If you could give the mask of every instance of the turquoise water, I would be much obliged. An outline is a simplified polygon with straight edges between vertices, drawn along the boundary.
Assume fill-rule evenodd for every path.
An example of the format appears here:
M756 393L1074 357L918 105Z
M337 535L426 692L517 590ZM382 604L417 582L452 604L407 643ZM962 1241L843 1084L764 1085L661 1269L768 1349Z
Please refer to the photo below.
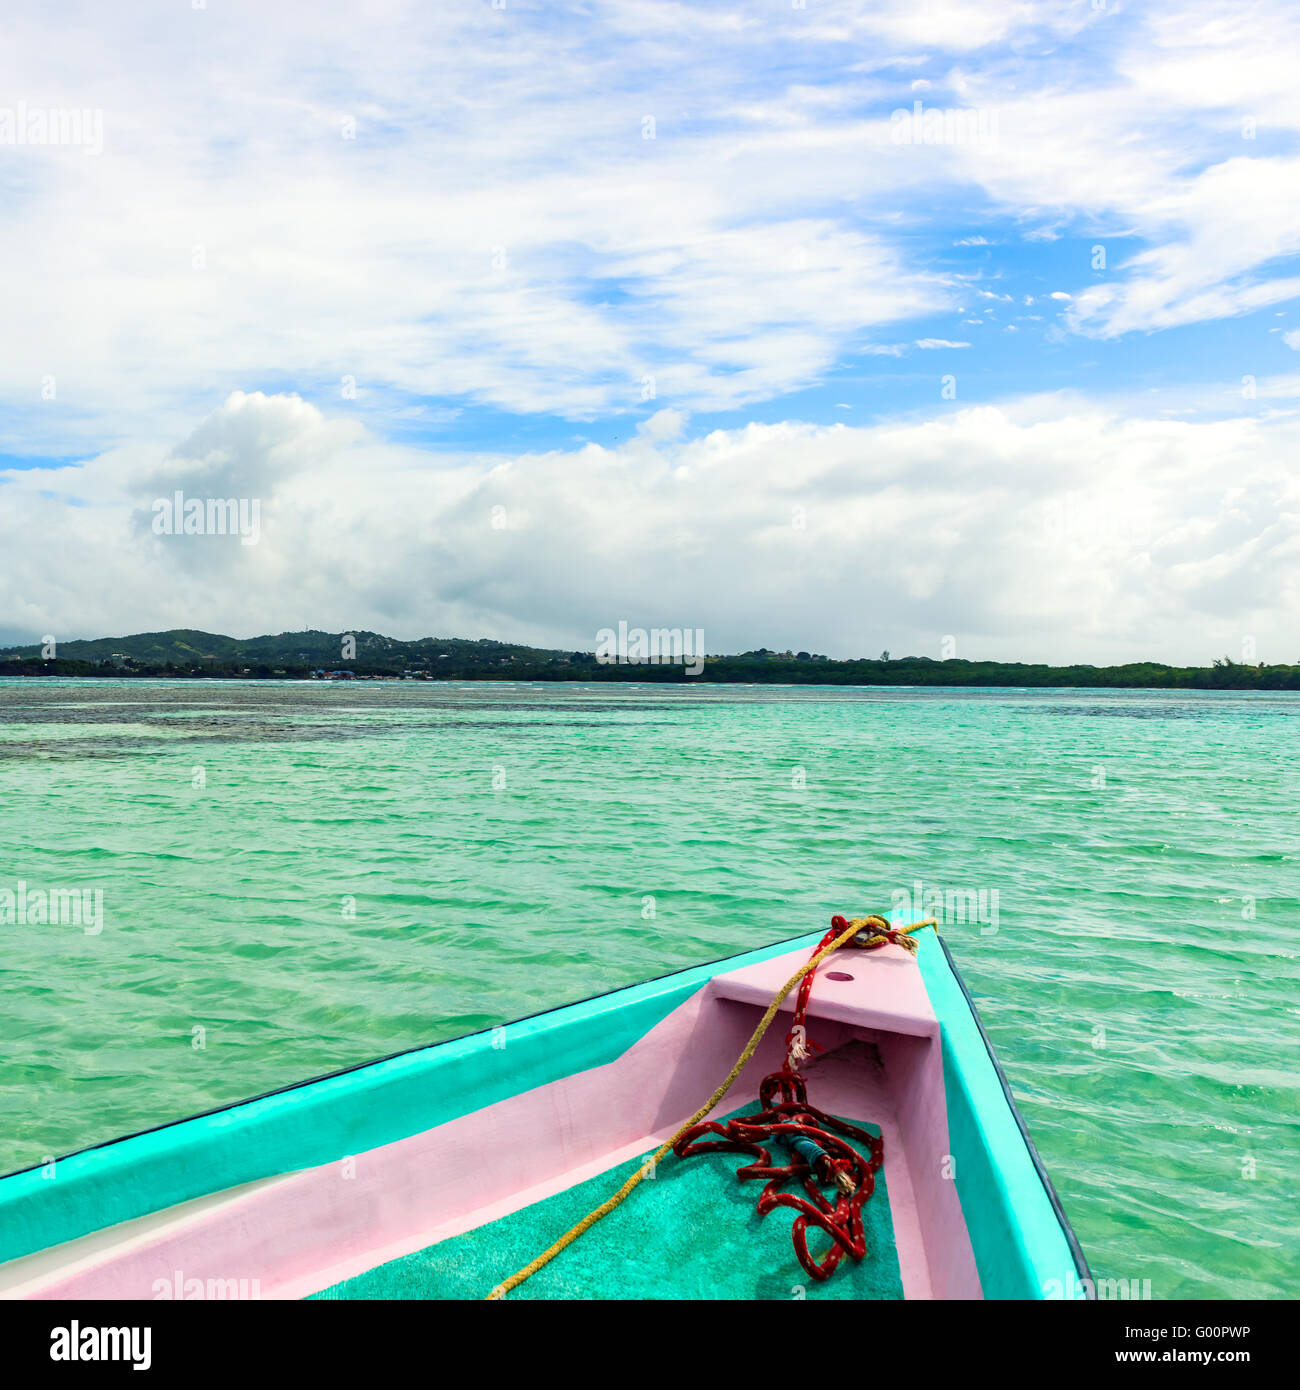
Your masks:
M0 681L0 889L100 891L103 923L4 924L0 1168L4 1170L350 1064L824 926L832 912L905 909L933 888L946 892L944 934L976 999L1028 1123L1098 1277L1149 1282L1151 1297L1295 1295L1297 1255L1300 870L1300 697L1171 692L945 691L530 685L179 683L128 681Z

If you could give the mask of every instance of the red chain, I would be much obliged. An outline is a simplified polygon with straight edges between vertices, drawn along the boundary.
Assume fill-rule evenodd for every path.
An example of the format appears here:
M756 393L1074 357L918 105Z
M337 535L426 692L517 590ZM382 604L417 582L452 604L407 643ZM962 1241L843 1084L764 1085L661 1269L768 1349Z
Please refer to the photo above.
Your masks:
M795 1071L804 1057L825 1049L807 1039L805 1019L816 972L811 970L802 980L797 993L791 1028L786 1037L786 1070ZM869 931L878 938L867 945L852 938L848 944L859 949L878 949L889 942L902 945L905 934L894 928L873 924ZM813 957L849 927L849 921L840 914L832 918L830 929L813 950ZM798 1048L802 1043L802 1054Z
M780 1071L765 1078L760 1089L761 1111L722 1123L706 1121L684 1134L673 1147L679 1158L707 1152L742 1152L754 1155L757 1160L737 1170L738 1179L768 1179L756 1207L761 1216L781 1205L798 1211L792 1229L793 1244L799 1262L815 1281L829 1279L844 1254L861 1261L867 1252L861 1209L874 1191L874 1179L883 1162L883 1140L808 1105L804 1080L796 1072ZM810 1138L823 1151L816 1170L800 1157L787 1164L774 1164L769 1146L779 1133L782 1138ZM832 1245L820 1261L813 1257L807 1246L807 1229L811 1223L831 1237ZM807 1198L780 1189L790 1180L800 1180ZM834 1204L827 1200L818 1183L835 1185ZM869 1152L867 1158L840 1136L854 1139ZM721 1136L715 1141L700 1141L705 1133ZM771 1103L776 1089L782 1091L782 1102ZM847 1191L838 1183L839 1174L846 1178Z
M883 1162L883 1139L808 1105L805 1080L798 1073L799 1062L812 1052L825 1050L807 1039L805 1022L815 971L808 972L799 985L790 1033L786 1036L787 1058L784 1068L766 1077L760 1085L760 1111L722 1123L711 1120L692 1127L673 1146L679 1158L707 1152L741 1152L755 1155L756 1161L736 1171L740 1179L768 1179L756 1207L761 1216L782 1205L799 1212L792 1229L794 1248L802 1267L817 1281L828 1279L845 1253L860 1261L866 1253L862 1208L874 1191L874 1179ZM810 1139L820 1153L810 1162L792 1148L793 1162L774 1165L768 1144ZM901 944L899 931L873 921L861 934L881 939L860 942L852 938L848 944L874 950L889 941ZM807 1229L811 1223L831 1237L832 1246L820 1261L813 1258L807 1247ZM850 922L839 914L832 918L831 928L814 949L813 956L848 929ZM808 1198L780 1190L790 1180L800 1181ZM833 1205L821 1190L823 1184L835 1187ZM851 1138L868 1151L866 1157L840 1136ZM716 1140L702 1141L704 1134L718 1135ZM778 1089L783 1099L772 1103Z

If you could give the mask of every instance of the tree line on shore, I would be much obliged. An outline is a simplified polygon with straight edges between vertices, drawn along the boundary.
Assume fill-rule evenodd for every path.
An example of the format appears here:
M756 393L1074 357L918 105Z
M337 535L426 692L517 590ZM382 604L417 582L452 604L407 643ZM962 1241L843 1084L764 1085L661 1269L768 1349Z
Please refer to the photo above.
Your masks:
M601 663L592 652L550 650L488 640L426 638L407 643L377 634L287 633L244 640L186 630L69 642L54 647L28 646L0 651L0 677L100 677L266 679L419 679L772 684L871 686L1072 687L1300 690L1300 665L1241 664L1223 656L1203 668L1144 661L1114 666L1037 664L905 656L838 660L805 652L759 650L704 658L702 674L688 676L681 663Z

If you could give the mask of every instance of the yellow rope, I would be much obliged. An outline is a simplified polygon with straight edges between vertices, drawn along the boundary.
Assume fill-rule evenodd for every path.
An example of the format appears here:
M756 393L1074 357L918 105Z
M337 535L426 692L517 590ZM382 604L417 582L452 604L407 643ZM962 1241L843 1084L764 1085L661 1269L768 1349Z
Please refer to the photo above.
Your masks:
M852 919L846 929L800 968L775 995L764 1016L728 1075L706 1103L629 1178L616 1193L591 1212L540 1255L494 1288L484 1301L498 1301L542 1268L596 1223L620 1205L651 1169L671 1151L678 1139L711 1112L728 1091L753 1055L788 994L829 956L869 926L888 929L889 923L875 915ZM914 955L918 946L905 934L936 924L932 918L900 929L901 943ZM860 944L867 946L887 939L875 934Z

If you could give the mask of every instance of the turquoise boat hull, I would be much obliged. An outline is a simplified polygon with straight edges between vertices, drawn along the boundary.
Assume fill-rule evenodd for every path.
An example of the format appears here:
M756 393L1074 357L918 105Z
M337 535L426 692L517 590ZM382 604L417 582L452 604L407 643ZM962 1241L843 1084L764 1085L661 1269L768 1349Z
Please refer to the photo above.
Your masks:
M810 935L686 970L461 1038L399 1054L91 1148L0 1178L0 1296L12 1298L480 1297L563 1232L573 1213L595 1205L702 1104L735 1060L767 1003L820 939ZM1087 1266L946 947L934 932L923 931L915 959L897 947L837 953L816 972L808 1032L821 1049L806 1066L810 1101L883 1135L885 1160L879 1189L868 1204L872 1258L813 1286L792 1257L788 1214L754 1218L752 1184L739 1184L725 1155L664 1160L662 1181L642 1182L620 1210L519 1291L536 1297L856 1297L1070 1299L1092 1296ZM784 1028L775 1026L722 1108L733 1111L753 1100L761 1076L781 1066ZM645 1286L629 1284L618 1242L633 1240L659 1275ZM711 1243L689 1238L706 1211L715 1229Z

